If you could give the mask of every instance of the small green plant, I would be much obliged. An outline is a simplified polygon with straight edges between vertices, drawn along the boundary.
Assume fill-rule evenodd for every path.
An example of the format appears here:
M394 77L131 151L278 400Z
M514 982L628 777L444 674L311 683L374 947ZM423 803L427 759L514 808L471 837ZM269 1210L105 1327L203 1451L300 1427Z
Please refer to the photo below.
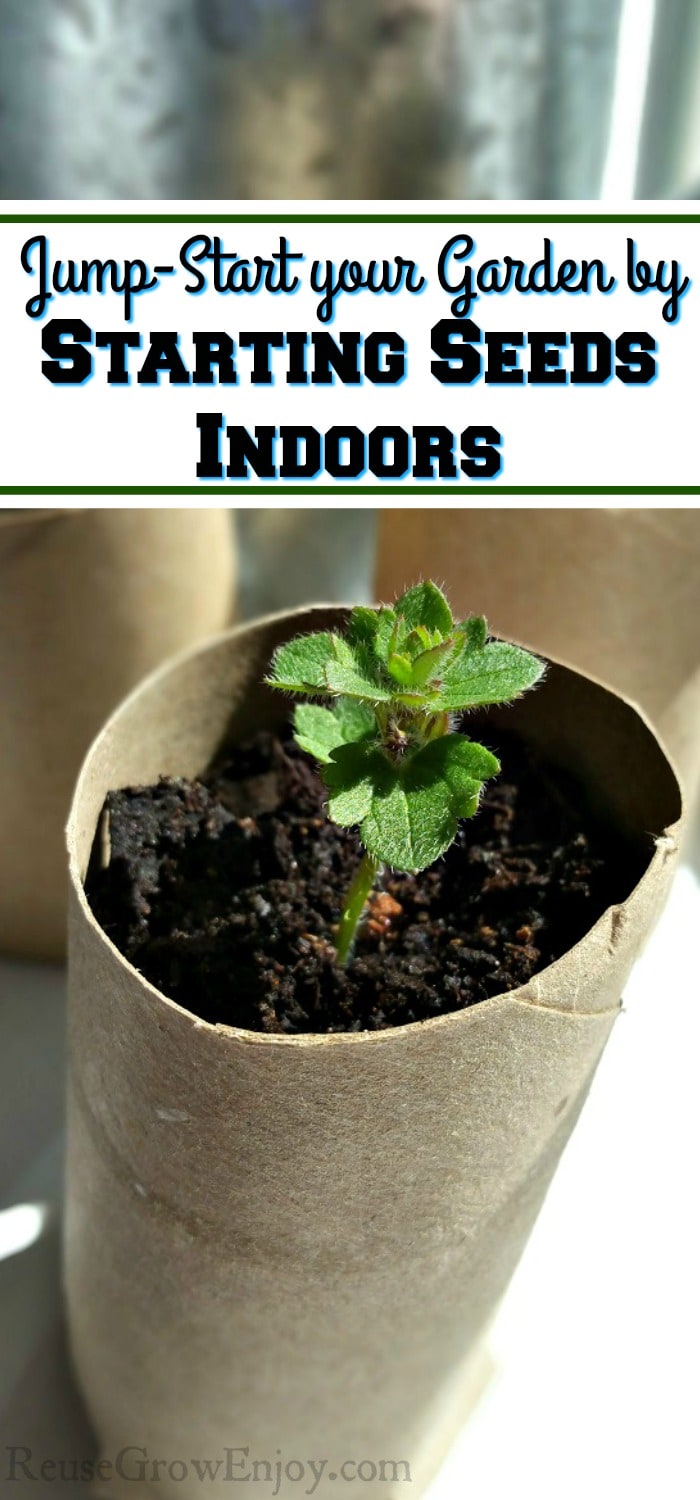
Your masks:
M416 874L440 859L454 841L460 821L475 815L484 783L500 771L499 761L488 749L453 731L453 716L478 706L508 703L534 685L544 673L543 663L518 646L488 639L486 619L476 616L456 624L447 600L435 584L426 581L408 590L389 608L357 607L351 612L345 633L321 632L299 637L276 650L266 682L272 687L304 698L329 700L329 707L314 702L297 705L293 721L298 745L317 759L329 794L328 813L332 821L343 828L358 827L365 854L347 897L336 940L339 963L347 963L364 908L383 865Z

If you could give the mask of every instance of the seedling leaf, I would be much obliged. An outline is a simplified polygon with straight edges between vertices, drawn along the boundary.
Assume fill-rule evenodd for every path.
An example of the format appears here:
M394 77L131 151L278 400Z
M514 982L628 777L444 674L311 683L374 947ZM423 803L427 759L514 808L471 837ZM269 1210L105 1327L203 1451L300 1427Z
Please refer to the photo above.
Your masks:
M351 645L363 645L373 649L379 618L378 612L366 606L358 606L352 610L348 623L347 638Z
M453 628L453 618L447 599L433 582L424 582L408 590L396 601L395 611L406 623L410 629L426 628L433 631L438 630L443 637L449 635Z
M544 671L544 664L520 648L503 642L491 642L479 650L467 651L448 664L443 676L438 696L440 708L452 712L477 706L499 703L510 702L540 680Z
M442 671L455 650L455 642L454 638L449 638L441 644L435 645L424 651L413 660L412 685L416 687L424 687L434 678L436 674Z
M325 666L326 686L334 693L372 704L391 700L393 693L391 686L382 681L380 669L373 662L366 648L359 646L352 646L341 637L334 636L332 653Z
M375 635L374 649L379 662L387 663L390 653L395 650L398 643L397 618L394 609L383 608L379 611L377 619L377 629Z
M488 635L488 628L486 619L482 616L471 616L459 626L459 632L465 639L465 644L469 650L478 650L485 646Z
M299 637L279 647L273 656L270 673L266 679L267 685L289 692L314 694L328 692L325 675L326 667L333 654L333 637L328 631Z
M323 764L329 761L334 750L343 744L361 741L376 730L376 721L373 713L362 705L349 700L339 699L331 709L314 704L298 704L294 714L295 738L300 747Z
M383 779L390 768L379 750L369 745L347 744L336 748L322 772L323 778L329 791L328 813L332 821L343 827L353 827L362 823L370 810L377 785L383 785Z

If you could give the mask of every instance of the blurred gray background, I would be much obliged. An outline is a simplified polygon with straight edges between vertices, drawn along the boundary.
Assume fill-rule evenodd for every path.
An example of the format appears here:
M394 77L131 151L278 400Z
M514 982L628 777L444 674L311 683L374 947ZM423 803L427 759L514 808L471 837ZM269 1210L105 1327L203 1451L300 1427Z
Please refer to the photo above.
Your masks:
M533 198L664 197L691 194L700 178L700 0L323 0L0 0L0 196L7 198Z
M376 511L372 509L331 509L305 510L270 508L257 509L237 512L236 526L240 556L239 598L238 613L242 619L321 599L325 602L369 601L372 592L376 536Z

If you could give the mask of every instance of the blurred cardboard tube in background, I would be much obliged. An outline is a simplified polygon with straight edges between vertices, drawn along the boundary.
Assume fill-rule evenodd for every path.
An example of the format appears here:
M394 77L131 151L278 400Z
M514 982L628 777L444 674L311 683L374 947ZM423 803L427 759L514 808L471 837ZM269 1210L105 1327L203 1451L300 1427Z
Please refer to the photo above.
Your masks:
M582 675L553 663L542 688L509 708L489 711L485 724L504 722L583 778L623 834L644 850L639 884L568 952L513 992L434 1020L371 1034L268 1036L205 1023L151 986L108 940L86 903L83 880L105 796L111 788L201 772L227 743L288 720L290 705L261 684L275 646L301 632L342 626L345 611L322 607L256 621L164 666L121 705L90 749L77 787L68 832L71 869L70 1010L71 1075L66 1234L66 1280L75 1366L106 1456L132 1443L160 1456L215 1455L240 1440L252 1457L325 1457L334 1471L347 1459L399 1458L411 1464L411 1493L418 1500L472 1402L482 1335L516 1266L617 1016L626 980L666 898L675 862L680 788L657 739L633 707ZM199 1486L191 1475L186 1497L223 1500L233 1487L222 1478ZM340 1487L349 1500L369 1493L361 1475ZM178 1500L183 1485L166 1479L155 1491L164 1500ZM303 1486L286 1481L281 1500L293 1500ZM569 1270L573 1289L586 1267ZM130 1496L129 1482L109 1494Z
M167 657L230 623L234 601L235 561L231 515L223 510L90 509L69 511L0 511L0 952L22 957L59 958L65 949L66 885L63 830L80 761L94 733L117 702L145 674Z
M611 685L646 710L676 762L689 798L696 796L700 782L700 509L488 509L392 510L381 513L376 595L388 600L418 578L432 577L445 585L455 611L485 613L493 631L565 660Z

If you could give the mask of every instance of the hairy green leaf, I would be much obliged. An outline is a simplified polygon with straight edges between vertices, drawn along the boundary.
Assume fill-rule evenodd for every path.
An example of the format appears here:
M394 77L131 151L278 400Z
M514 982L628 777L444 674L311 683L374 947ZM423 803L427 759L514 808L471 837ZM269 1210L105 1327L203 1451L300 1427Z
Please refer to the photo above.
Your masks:
M435 739L422 749L412 762L412 771L429 782L443 777L451 788L455 799L459 800L463 793L470 799L474 785L482 784L500 772L500 761L485 747L459 734L448 734ZM465 812L459 816L469 816Z
M459 625L459 634L464 636L466 645L469 650L478 650L485 646L488 635L488 627L485 617L473 615Z
M433 688L430 684L424 687L403 688L396 684L392 696L392 701L401 707L407 708L416 712L439 708L438 695L438 690Z
M326 665L325 672L327 686L334 693L369 703L392 700L393 692L390 686L382 682L378 664L374 663L366 647L352 646L343 638L334 636L332 654Z
M325 784L329 791L328 814L332 821L343 827L352 827L361 824L369 811L377 788L384 785L390 768L386 759L379 749L370 745L356 744L346 744L335 749L329 762L323 769L322 773Z
M405 642L405 648L408 654L413 658L427 650L440 643L435 633L428 631L424 626L410 630Z
M455 651L455 640L449 637L447 640L424 651L413 660L412 685L416 687L424 687L445 669L447 663Z
M414 786L397 771L391 786L383 796L374 795L360 828L360 838L369 854L400 871L416 873L430 865L445 852L454 839L458 821L452 813L450 799L444 789Z
M296 706L294 715L295 737L298 746L325 764L330 760L332 752L342 744L360 742L368 736L376 733L376 719L371 709L350 700L338 699L330 709L313 704L300 704Z
M384 607L379 611L374 646L375 652L380 662L386 663L390 654L395 649L398 637L397 628L397 618L394 610Z
M410 629L425 628L433 631L438 630L443 637L449 635L453 628L453 618L447 599L433 582L424 582L406 591L396 602L394 610L406 623Z
M402 871L417 873L445 853L454 840L460 818L471 816L476 811L482 783L499 769L499 762L488 750L455 734L433 741L406 760L394 763L372 746L345 745L336 749L322 774L330 792L329 813L332 820L345 827L359 825L361 841L371 856Z
M519 647L501 642L491 642L479 650L465 653L449 664L443 675L438 697L440 709L450 712L481 705L509 702L536 683L544 673L544 664Z
M387 664L388 671L393 679L402 686L409 687L413 685L413 665L409 656L392 653L389 657Z
M265 680L269 686L285 691L308 693L312 695L328 692L325 674L327 663L332 658L334 637L327 631L299 637L279 647L274 653L269 674Z
M349 644L373 648L380 616L377 611L365 606L358 606L351 611L347 629L347 637Z

